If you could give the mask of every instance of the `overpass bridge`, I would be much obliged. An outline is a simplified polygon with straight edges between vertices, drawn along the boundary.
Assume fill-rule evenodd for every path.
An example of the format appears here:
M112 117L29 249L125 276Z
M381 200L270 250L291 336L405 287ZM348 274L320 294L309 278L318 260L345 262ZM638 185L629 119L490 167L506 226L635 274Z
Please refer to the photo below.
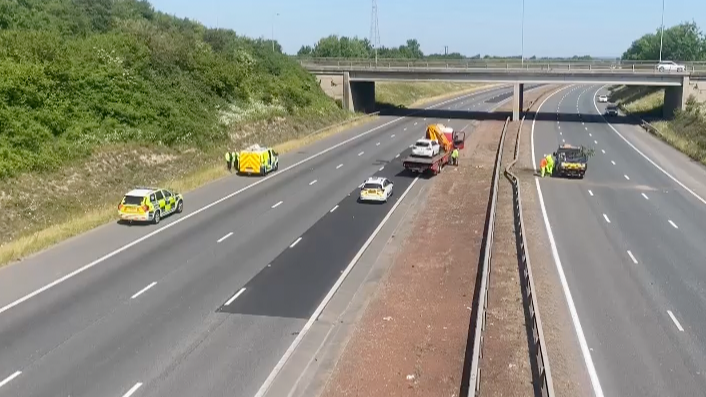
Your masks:
M594 84L656 86L665 87L665 117L671 117L676 109L685 107L691 80L706 80L706 64L700 63L687 64L683 72L656 70L656 62L646 63L568 62L558 63L536 62L516 62L422 61L386 60L379 61L367 60L303 59L299 61L304 68L317 76L338 75L343 77L343 107L352 111L371 111L375 106L375 81L458 81L507 84L514 84L513 109L513 119L519 119L523 98L524 84Z

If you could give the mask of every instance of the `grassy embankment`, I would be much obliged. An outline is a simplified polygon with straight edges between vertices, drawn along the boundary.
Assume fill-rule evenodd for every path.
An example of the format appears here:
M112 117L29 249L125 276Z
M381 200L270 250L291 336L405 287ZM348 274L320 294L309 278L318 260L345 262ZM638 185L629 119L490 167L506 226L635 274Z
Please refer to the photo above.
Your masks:
M208 29L196 23L155 12L146 1L32 0L8 4L0 10L0 165L0 265L19 259L60 241L115 219L115 205L123 193L135 185L159 185L185 192L226 175L221 163L224 149L242 147L255 142L276 146L282 153L343 129L338 126L312 135L313 131L351 119L355 116L338 108L322 91L314 78L285 56L271 51L270 43L241 37L226 29ZM379 100L417 107L423 97L445 98L450 90L467 91L470 85L438 85L425 83L408 86L401 84L380 85Z
M660 138L693 159L706 165L706 116L704 104L696 102L692 97L687 103L687 110L678 112L673 120L661 120L664 90L652 87L639 87L621 86L612 88L611 101L616 102L626 113L640 117L649 121L658 131L653 133Z

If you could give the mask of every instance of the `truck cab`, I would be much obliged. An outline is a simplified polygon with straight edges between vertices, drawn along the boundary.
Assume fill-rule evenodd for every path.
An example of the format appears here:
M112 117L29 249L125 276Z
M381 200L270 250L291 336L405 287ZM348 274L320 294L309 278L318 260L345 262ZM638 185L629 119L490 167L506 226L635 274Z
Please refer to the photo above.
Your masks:
M583 179L587 168L588 155L583 147L574 147L576 146L566 145L561 145L556 152L552 153L555 159L555 167L552 174L559 176L576 176L581 179Z

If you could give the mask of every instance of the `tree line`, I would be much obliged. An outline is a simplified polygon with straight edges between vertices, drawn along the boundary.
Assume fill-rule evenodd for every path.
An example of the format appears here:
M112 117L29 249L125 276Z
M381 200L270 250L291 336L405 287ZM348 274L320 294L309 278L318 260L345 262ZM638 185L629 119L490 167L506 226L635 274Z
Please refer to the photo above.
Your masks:
M694 22L685 22L663 30L662 59L678 61L706 61L706 36ZM658 28L655 32L646 34L634 41L628 49L623 53L622 58L625 60L656 60L660 59L660 49L661 29Z

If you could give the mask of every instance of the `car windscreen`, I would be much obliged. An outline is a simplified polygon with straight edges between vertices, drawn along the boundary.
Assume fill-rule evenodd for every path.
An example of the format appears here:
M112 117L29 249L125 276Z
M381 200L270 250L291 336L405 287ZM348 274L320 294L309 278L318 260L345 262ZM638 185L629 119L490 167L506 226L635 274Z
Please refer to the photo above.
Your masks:
M432 145L428 142L416 142L415 145L417 147L428 148Z
M564 161L569 162L580 162L584 161L588 158L587 157L583 152L579 151L569 151L561 153Z
M366 183L365 185L364 183L363 189L382 189L382 187L380 184L374 183Z
M143 201L144 197L138 196L129 196L129 195L124 197L124 204L129 205L141 205Z

